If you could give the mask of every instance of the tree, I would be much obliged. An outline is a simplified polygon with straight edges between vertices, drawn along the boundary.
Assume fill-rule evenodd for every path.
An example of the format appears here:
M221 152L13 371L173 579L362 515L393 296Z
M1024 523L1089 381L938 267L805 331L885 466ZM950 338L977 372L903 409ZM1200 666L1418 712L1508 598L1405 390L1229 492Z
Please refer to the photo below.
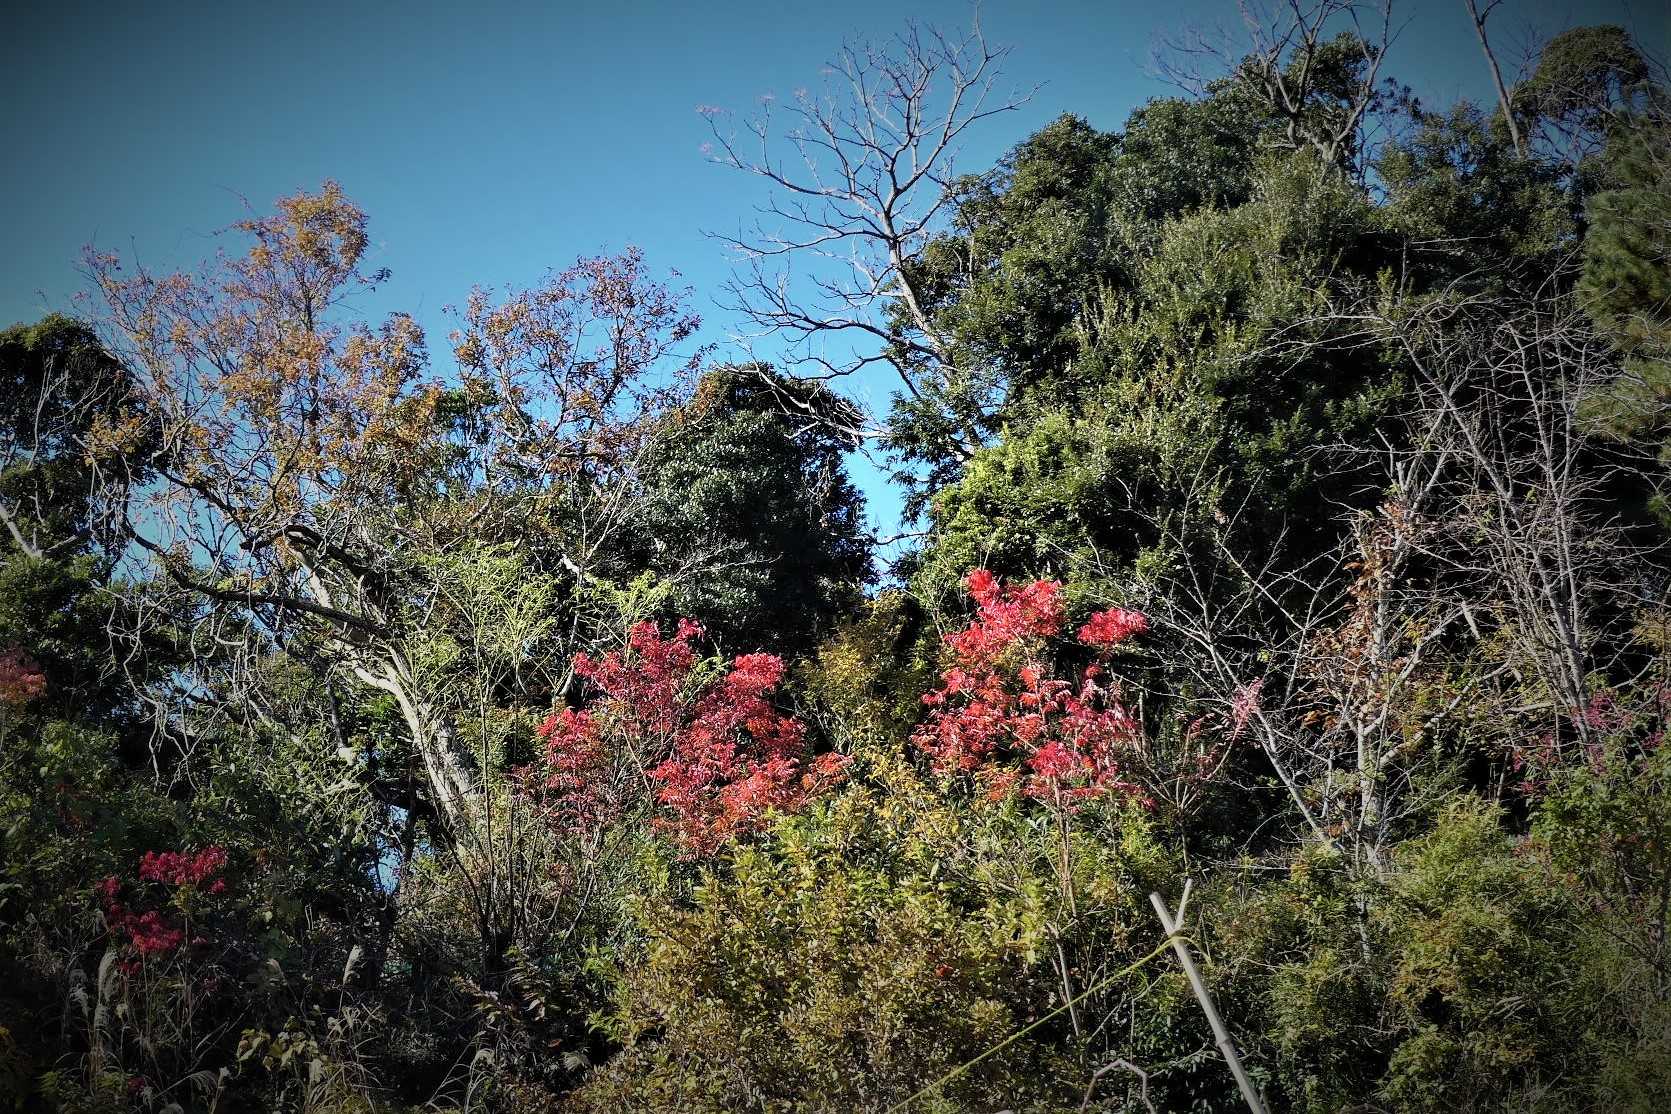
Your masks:
M1515 115L1510 89L1505 83L1499 64L1490 44L1486 29L1486 20L1502 0L1493 0L1482 8L1473 0L1463 0L1476 33L1496 90L1502 120L1509 133L1514 152L1517 157L1525 157L1526 151L1519 124Z
M364 757L391 780L367 786L373 797L422 816L433 843L453 858L476 910L491 979L515 933L515 904L506 905L500 835L516 819L495 804L503 754L486 733L460 734L452 647L471 643L445 554L513 540L523 549L527 574L565 584L554 649L543 660L558 667L595 632L618 621L608 589L609 553L637 505L636 466L661 408L681 395L702 353L679 352L699 324L674 291L646 276L639 254L587 260L497 302L478 289L462 309L454 343L459 372L451 382L430 374L425 338L413 319L396 313L375 328L348 315L347 300L384 277L365 268L366 219L333 182L317 192L280 199L275 215L239 222L248 252L222 256L200 275L124 272L115 255L91 254L88 261L158 437L157 476L129 510L127 539L150 556L199 616L189 644L198 656L171 693L173 726L203 732L228 719L284 734L291 719L267 690L275 658L308 671L333 732L340 721L337 692L362 685L391 699L412 762ZM492 694L507 704L565 687L570 677L520 669Z
M1381 64L1394 37L1391 2L1363 3L1356 0L1291 0L1269 8L1253 3L1239 3L1246 36L1242 42L1217 41L1199 34L1175 44L1157 60L1163 73L1193 93L1206 93L1214 80L1239 86L1262 107L1262 140L1282 150L1311 150L1325 165L1362 174L1366 154L1363 131L1371 119L1403 98L1396 86L1384 89L1380 76ZM1198 67L1205 60L1217 66L1220 72L1204 78Z
M126 694L106 664L111 652L113 595L107 590L121 547L119 526L123 496L146 479L157 441L133 376L103 346L89 325L51 314L31 326L17 325L0 333L0 524L0 576L6 585L0 610L0 647L21 649L52 677L49 706L66 719L111 725L113 718L126 720Z
M706 374L690 402L668 415L649 450L643 472L648 500L640 522L654 552L645 553L643 564L673 581L665 609L696 618L723 647L744 651L766 650L790 655L810 649L856 601L871 576L869 547L863 520L863 500L849 479L842 460L847 444L817 417L840 405L828 388L787 378L767 367L723 368ZM704 570L700 576L680 575L692 567Z
M1378 358L1324 313L1329 290L1358 291L1387 259L1374 211L1357 188L1304 152L1264 159L1245 203L1227 210L1201 209L1161 222L1123 264L1124 275L1099 283L1091 310L1074 323L1074 361L1066 368L1015 369L1012 376L1031 385L1008 400L1006 432L933 497L935 532L923 553L919 590L936 599L972 564L1006 576L1093 575L1096 567L1144 570L1155 577L1186 555L1207 552L1226 523L1236 522L1247 559L1258 565L1278 546L1298 565L1333 547L1337 537L1330 504L1353 498L1357 483L1325 447L1368 426L1400 389Z
M1624 374L1604 388L1596 403L1597 411L1617 434L1642 441L1664 440L1665 400L1671 389L1671 185L1671 131L1662 106L1618 130L1609 144L1608 162L1612 186L1589 199L1578 296L1598 327L1624 356Z
M34 559L84 551L113 538L111 517L127 487L146 478L145 462L155 447L155 430L147 421L135 380L85 323L51 314L33 325L16 325L0 333L0 517L10 544Z
M1526 115L1536 141L1575 169L1600 152L1615 128L1649 91L1649 65L1624 29L1610 24L1574 28L1552 38L1543 48L1531 75L1514 91L1514 106Z
M956 345L966 363L1000 391L994 402L1010 401L1045 376L1063 371L1075 355L1073 329L1106 283L1117 281L1123 270L1127 245L1118 228L1116 157L1123 149L1121 136L1099 133L1078 117L1064 116L1015 146L992 171L954 184L955 209L948 228L930 242L909 268L926 313ZM897 444L911 435L908 426L896 420L894 439ZM939 444L937 438L921 437L930 452Z
M471 297L457 341L463 381L454 389L425 376L427 351L417 323L397 313L376 329L341 318L344 299L383 277L362 270L366 218L329 182L320 192L281 199L277 214L235 225L252 243L245 257L221 259L205 276L123 274L114 255L91 255L89 262L169 451L159 472L164 483L146 496L148 522L129 533L186 589L213 601L228 622L247 623L262 642L282 647L310 631L325 664L396 698L425 768L432 805L463 838L479 782L420 679L409 643L425 605L422 569L408 555L444 547L458 536L494 538L526 527L529 514L557 520L557 508L584 514L590 492L608 489L639 447L642 418L655 405L648 377L695 327L672 293L643 279L638 257L588 261L494 307L482 291ZM553 559L583 576L593 551L560 549Z
M1388 197L1384 215L1408 247L1402 279L1417 292L1448 285L1487 290L1520 283L1535 289L1561 254L1571 251L1578 223L1572 197L1563 186L1560 166L1536 152L1518 157L1499 129L1474 105L1463 103L1444 113L1421 111L1409 132L1384 147L1375 163Z
M734 308L761 330L787 340L794 371L810 370L816 378L841 378L878 364L892 368L906 397L943 409L950 416L953 450L968 455L980 441L979 386L928 312L911 266L948 215L957 149L972 127L1023 104L1026 94L1003 94L999 86L1006 49L989 44L977 24L961 38L913 25L886 47L864 42L845 45L827 70L831 83L821 91L798 90L787 110L791 128L776 138L771 100L746 126L747 141L721 126L724 113L708 108L715 162L764 178L775 194L764 211L770 223L725 239L741 257L741 272L730 288ZM776 152L777 142L792 149L799 168ZM875 430L847 429L854 437L875 436Z

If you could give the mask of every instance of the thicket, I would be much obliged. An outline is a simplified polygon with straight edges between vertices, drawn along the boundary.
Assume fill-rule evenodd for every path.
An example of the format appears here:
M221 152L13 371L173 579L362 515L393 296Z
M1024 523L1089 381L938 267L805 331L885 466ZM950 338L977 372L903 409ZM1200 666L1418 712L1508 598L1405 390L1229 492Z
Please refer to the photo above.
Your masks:
M920 30L844 56L833 95L807 94L786 137L768 115L740 132L845 168L814 195L713 111L716 159L778 188L776 247L739 271L732 305L784 340L779 367L693 347L700 321L638 252L580 260L530 289L469 292L439 362L412 318L359 319L369 220L333 182L228 229L228 250L197 273L158 274L98 251L85 261L101 307L90 323L55 315L0 335L0 1104L62 1111L739 1110L1242 1110L1242 1101L1148 898L1166 896L1269 1109L1658 1111L1671 1103L1671 582L1665 492L1671 359L1671 138L1667 84L1621 28L1581 28L1553 39L1493 104L1429 108L1382 72L1385 38L1329 0L1228 50L1192 95L1148 102L1116 133L1063 116L981 173L954 173L948 158L965 129L1004 116L999 49ZM922 531L886 569L844 462L855 448L894 461ZM860 369L898 375L891 413L865 414L840 389ZM771 266L804 255L815 283L781 283ZM833 237L853 245L850 274L816 252Z

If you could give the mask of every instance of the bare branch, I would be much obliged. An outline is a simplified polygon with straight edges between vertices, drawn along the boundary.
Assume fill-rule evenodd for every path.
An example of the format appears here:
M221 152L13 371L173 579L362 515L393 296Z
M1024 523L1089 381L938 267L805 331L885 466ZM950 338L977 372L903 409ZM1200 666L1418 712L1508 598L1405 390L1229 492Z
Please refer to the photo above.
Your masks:
M827 379L849 376L880 363L891 367L903 392L918 400L946 390L962 377L958 357L912 275L912 266L928 242L941 231L949 207L958 146L972 127L1024 104L1032 91L1005 93L998 86L1007 49L988 44L977 21L967 34L956 38L913 24L883 48L862 41L845 45L825 71L826 83L821 90L797 89L780 132L770 100L737 130L719 110L704 109L712 134L713 162L763 178L772 194L757 225L734 236L718 236L737 256L738 272L728 288L730 306L760 331L787 342L792 371ZM981 439L978 431L965 419L961 451L972 452Z

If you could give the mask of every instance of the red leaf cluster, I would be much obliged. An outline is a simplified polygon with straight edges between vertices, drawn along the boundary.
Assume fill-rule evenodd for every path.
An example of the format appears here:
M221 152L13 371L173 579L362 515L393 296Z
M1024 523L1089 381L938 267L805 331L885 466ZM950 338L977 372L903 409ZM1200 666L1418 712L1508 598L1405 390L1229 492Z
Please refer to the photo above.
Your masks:
M46 678L36 663L20 649L13 647L0 652L0 705L6 705L16 709L40 697L46 690Z
M162 852L148 851L143 855L139 868L140 879L178 886L199 887L208 881L207 893L218 894L225 890L224 881L214 877L224 870L227 860L227 853L223 847L209 847L194 855L182 852L166 851Z
M584 710L558 710L538 729L547 751L539 785L548 806L567 823L585 829L610 822L627 803L613 775L623 758L654 785L654 799L668 811L659 820L691 855L707 855L739 834L760 829L769 813L795 811L837 779L846 760L826 754L802 769L807 737L802 722L775 709L772 700L785 672L782 659L770 654L740 655L718 673L701 670L692 641L703 634L700 624L680 619L672 638L664 638L654 623L642 622L630 629L627 649L595 659L582 655L575 661L576 672L590 683L596 694Z
M1049 641L1060 634L1065 624L1059 582L1041 581L1005 588L987 570L976 570L966 580L978 610L970 625L944 639L953 661L943 673L940 687L922 697L930 713L912 738L939 772L982 774L996 796L1018 785L1024 794L1066 808L1095 795L1118 793L1141 798L1142 790L1122 776L1122 758L1139 740L1141 726L1120 701L1118 689L1105 683L1103 661L1115 648L1148 629L1142 613L1117 608L1095 614L1078 632L1080 642L1098 652L1099 661L1084 669L1076 683L1054 677L1043 658Z
M1085 644L1101 650L1110 650L1133 637L1148 632L1147 618L1140 612L1119 608L1115 608L1094 614L1078 631L1078 639Z
M185 931L169 922L159 910L152 909L141 912L131 908L121 900L123 881L110 875L94 888L103 908L108 929L123 940L137 958L124 962L125 969L132 970L138 961L148 956L171 953L186 941ZM139 880L174 887L188 895L199 893L218 895L226 891L225 881L218 877L227 864L227 851L220 847L210 847L196 853L147 851L141 859L138 870Z
M545 747L544 763L528 780L551 820L559 826L590 832L606 825L619 814L619 802L610 791L611 754L596 721L589 712L565 708L551 714L537 729L537 736Z

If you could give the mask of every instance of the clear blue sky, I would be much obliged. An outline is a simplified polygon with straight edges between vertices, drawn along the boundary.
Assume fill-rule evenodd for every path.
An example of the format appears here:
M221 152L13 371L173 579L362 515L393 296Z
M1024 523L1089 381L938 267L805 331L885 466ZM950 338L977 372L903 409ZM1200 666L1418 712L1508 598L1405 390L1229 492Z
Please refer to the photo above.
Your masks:
M445 358L443 305L460 301L471 285L526 285L578 256L639 244L654 268L680 271L717 342L729 329L711 298L728 271L723 249L703 232L738 228L757 194L742 176L704 162L698 103L747 110L760 94L816 84L819 67L848 34L888 35L908 16L950 27L967 24L972 8L959 0L918 3L611 2L582 4L119 2L28 0L11 10L0 45L0 150L6 154L0 209L0 324L72 308L83 244L136 253L151 268L190 266L214 251L213 232L243 214L241 197L262 209L274 198L334 177L371 216L372 263L394 273L376 308L411 311ZM1076 112L1102 128L1117 128L1136 104L1168 90L1146 72L1155 37L1189 27L1236 22L1232 0L986 2L980 12L989 38L1015 46L1007 72L1019 84L1047 83L1023 111L996 121L972 142L961 165L974 170L1062 111ZM1432 104L1488 95L1487 79L1460 0L1402 0L1407 26L1388 67ZM1532 32L1547 35L1578 23L1624 22L1650 50L1668 53L1665 0L1507 0L1492 21L1506 51ZM897 497L863 464L858 474L884 527L897 516Z

